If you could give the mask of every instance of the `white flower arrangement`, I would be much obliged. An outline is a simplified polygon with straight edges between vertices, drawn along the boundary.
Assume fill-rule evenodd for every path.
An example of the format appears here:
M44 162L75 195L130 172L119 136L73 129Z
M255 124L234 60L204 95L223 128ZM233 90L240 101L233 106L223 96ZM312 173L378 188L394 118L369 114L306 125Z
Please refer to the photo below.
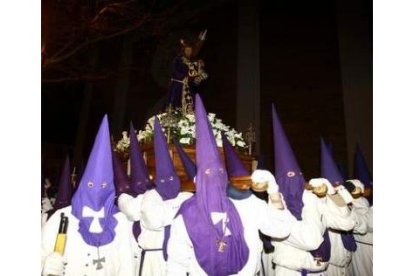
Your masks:
M175 111L171 114L175 119L177 123L172 127L170 129L170 133L171 137L177 139L182 145L193 145L195 141L195 118L194 114L190 114L182 115L179 111ZM217 118L215 113L209 113L208 118L212 126L212 129L218 146L222 148L221 132L225 133L230 143L234 146L240 149L246 149L247 145L243 138L242 133L237 131L233 128L222 123L222 120ZM152 140L154 129L154 124L155 116L152 116L147 122L144 130L139 130L137 134L138 141L141 143L148 143ZM119 152L126 152L129 147L129 138L126 131L122 132L123 137L118 142L115 150ZM165 117L168 113L162 113L157 115L164 132L166 132L166 128Z

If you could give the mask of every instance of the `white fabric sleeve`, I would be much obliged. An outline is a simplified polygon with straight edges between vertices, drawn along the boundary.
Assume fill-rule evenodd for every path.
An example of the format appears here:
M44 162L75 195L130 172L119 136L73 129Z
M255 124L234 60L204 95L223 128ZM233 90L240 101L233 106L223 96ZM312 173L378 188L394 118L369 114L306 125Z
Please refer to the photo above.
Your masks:
M351 215L351 211L348 206L339 207L334 203L332 199L331 200L328 195L326 198L326 202L320 202L319 207L321 212L326 220L327 226L332 229L339 230L348 231L352 230L355 226L355 221Z
M317 207L318 201L317 197L311 192L305 190L303 193L302 200L304 204L301 214L302 220L297 220L293 223L289 237L285 240L283 242L290 246L306 251L313 250L317 249L323 241L323 235L325 231L326 227L322 220L322 217Z
M141 221L146 228L156 231L161 231L166 226L171 224L179 209L183 201L187 199L193 195L190 193L180 193L176 198L168 200L163 201L160 195L155 191L154 192L145 194L142 202L141 217Z
M140 220L141 212L141 206L144 195L141 194L134 198L134 197L125 193L122 193L118 198L118 206L121 212L125 214L129 221L138 221Z
M190 265L192 260L193 252L193 248L190 240L188 236L187 231L183 219L180 214L177 218L175 218L171 225L170 239L169 240L167 250L168 254L167 269L167 276L185 276L189 270Z
M354 233L359 234L365 234L368 232L372 232L372 210L369 206L369 204L367 200L363 198L359 198L359 199L354 200L352 208L351 215L356 222L356 225L353 231Z
M292 270L297 270L306 269L310 271L317 271L325 269L328 265L328 262L321 262L318 266L318 264L310 253L306 251L293 247L282 242L274 242L275 248L273 255L273 259L276 264L281 266L286 267ZM298 273L294 273L296 274L291 275L298 275Z
M302 220L297 220L293 223L289 237L285 240L283 242L290 246L292 246L302 250L308 251L317 249L323 241L323 235L326 228L322 221L322 217L315 205L304 205L302 212Z
M372 205L369 209L368 216L368 221L367 219L368 225L368 232L371 232L372 234L373 230L373 207Z
M117 257L118 255L117 275L133 276L137 274L136 267L134 259L134 250L133 246L137 246L135 239L131 230L131 223L127 221L125 217L121 219L120 216L117 217L119 225L117 228L116 238L119 238L118 243L117 250L118 252Z
M262 233L271 237L276 238L286 238L290 234L292 226L296 221L295 217L294 217L286 207L282 210L276 208L270 201L267 205L263 200L257 200L257 205L256 203L255 209L260 217L260 221L259 228Z

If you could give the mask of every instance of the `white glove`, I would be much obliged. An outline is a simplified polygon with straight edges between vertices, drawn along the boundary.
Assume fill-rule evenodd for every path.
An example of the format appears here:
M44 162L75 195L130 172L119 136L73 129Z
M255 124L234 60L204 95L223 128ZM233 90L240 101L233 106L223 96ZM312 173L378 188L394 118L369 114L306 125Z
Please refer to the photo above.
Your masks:
M335 188L336 189L338 193L342 198L345 202L347 204L351 203L353 201L353 197L352 196L349 192L343 185L340 185Z
M318 199L316 195L310 191L306 190L303 192L302 199L302 200L305 206L316 207L317 207L318 203Z
M56 275L58 276L63 275L65 263L65 259L61 254L55 252L46 257L43 269L42 275L46 276L51 275Z
M277 183L276 182L275 178L272 173L266 170L262 170L258 169L252 173L251 178L253 182L257 182L261 183L266 182L268 183L267 191L269 195L275 193L276 193L279 191L279 187Z
M143 195L139 195L135 198L128 194L124 193L122 193L118 198L118 206L120 210L123 214L127 216L128 220L133 221L138 221L140 218L141 207L140 209Z
M41 202L42 202L42 212L48 212L48 211L53 209L53 207L50 200L48 199L50 198L44 197Z

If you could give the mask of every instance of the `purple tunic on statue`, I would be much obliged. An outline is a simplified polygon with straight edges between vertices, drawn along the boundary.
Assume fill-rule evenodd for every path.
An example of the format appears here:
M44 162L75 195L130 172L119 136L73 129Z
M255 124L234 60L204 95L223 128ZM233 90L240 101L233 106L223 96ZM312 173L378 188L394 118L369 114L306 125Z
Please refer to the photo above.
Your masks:
M167 104L172 104L173 107L180 107L181 105L181 100L183 85L182 81L183 81L186 76L188 76L189 67L183 62L183 56L179 56L175 57L172 64L172 72L169 89L168 95Z
M244 266L248 260L249 252L244 236L244 229L239 215L235 207L226 194L227 178L227 174L218 151L214 136L203 105L200 96L196 95L196 162L197 168L196 185L196 194L182 204L179 212L182 216L187 231L194 248L196 258L201 268L209 275L214 275L221 276L238 273ZM221 215L222 219L214 223L212 220L212 213Z

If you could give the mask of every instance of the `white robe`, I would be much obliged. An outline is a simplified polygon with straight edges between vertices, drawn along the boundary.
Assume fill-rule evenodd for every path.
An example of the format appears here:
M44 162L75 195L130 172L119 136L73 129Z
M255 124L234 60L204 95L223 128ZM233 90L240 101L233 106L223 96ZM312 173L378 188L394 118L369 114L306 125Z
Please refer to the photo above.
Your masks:
M359 222L360 227L355 227L354 232L354 237L357 243L357 250L353 253L352 260L352 269L355 276L369 276L373 275L373 210L372 205L370 208L368 201L364 198L360 198L354 201L352 211L353 216L359 219L360 223Z
M302 211L302 221L296 221L289 237L282 241L274 241L275 250L273 253L273 261L276 265L274 272L269 272L269 275L296 276L300 276L302 268L309 271L308 275L327 275L325 270L328 266L328 262L317 262L309 251L317 249L323 241L323 235L326 229L330 228L349 231L354 227L355 223L350 217L350 210L346 207L339 207L334 204L332 200L327 197L320 199L316 199L315 204L310 205L304 204ZM303 198L316 196L309 191L304 190ZM307 200L302 201L307 202Z
M329 276L349 276L353 275L352 270L351 262L352 256L352 252L348 251L344 246L342 241L341 234L333 231L329 230L329 234L331 245L331 256L328 267L326 273Z
M138 239L138 243L140 250L162 249L163 244L165 227L171 224L182 203L193 195L192 193L184 192L179 193L177 197L173 199L164 201L157 191L154 189L146 192L142 198L142 202L140 208L140 215L141 233ZM146 251L145 254L142 270L142 275L153 275L162 276L166 274L166 262L164 259L162 250L158 250L156 251ZM139 260L141 259L142 255L140 255ZM137 271L138 276L139 271Z
M115 228L116 235L113 241L106 245L99 247L100 258L105 257L105 262L102 263L104 269L96 270L96 265L92 261L98 259L98 252L97 247L91 246L85 243L78 231L78 227L79 220L71 214L72 207L69 206L64 208L57 210L46 223L42 230L42 250L41 254L42 260L42 269L47 256L53 253L56 237L60 222L60 215L63 211L68 218L68 224L66 244L64 255L66 263L64 271L64 276L112 276L116 275L131 276L135 275L135 269L133 259L133 249L134 239L131 230L131 225L127 220L125 216L120 212L114 215L118 222Z
M261 260L261 253L263 249L262 242L259 237L259 230L266 235L279 238L283 238L289 235L292 224L296 220L287 209L280 210L253 195L245 199L239 200L231 199L240 216L244 229L244 237L249 249L249 257L247 263L237 275L254 275L260 270ZM168 245L167 275L176 276L186 275L187 272L192 276L207 275L198 262L196 258L192 243L188 235L185 224L180 214L173 222L171 229L171 236Z
M141 216L141 209L142 201L144 194L140 194L135 197L125 193L122 193L118 198L118 206L121 212L127 217L131 233L133 230L133 225L135 222L140 220ZM138 241L134 238L133 250L134 254L134 264L136 272L135 275L138 275L139 271L140 262L141 254L141 250L138 245ZM122 199L122 204L119 203Z
M327 270L325 275L332 276L349 276L353 275L351 265L352 254L350 251L346 250L343 244L341 236L336 230L340 230L349 231L353 229L357 223L353 216L351 215L351 211L348 206L338 207L331 199L327 197L326 200L326 208L324 211L325 216L327 217L327 221L329 229L328 233L330 238L331 246L331 256Z
M302 220L296 220L291 230L291 232L288 238L280 241L271 241L275 248L271 260L276 266L274 270L270 270L267 275L300 276L302 269L306 269L309 271L316 271L325 269L327 266L327 262L321 262L319 266L309 251L317 249L323 241L323 234L326 228L326 222L323 220L316 203L311 205L304 204L301 215L302 215ZM312 197L315 196L308 191L304 191L303 197ZM321 273L310 273L307 275L321 275ZM315 203L317 202L315 198Z

